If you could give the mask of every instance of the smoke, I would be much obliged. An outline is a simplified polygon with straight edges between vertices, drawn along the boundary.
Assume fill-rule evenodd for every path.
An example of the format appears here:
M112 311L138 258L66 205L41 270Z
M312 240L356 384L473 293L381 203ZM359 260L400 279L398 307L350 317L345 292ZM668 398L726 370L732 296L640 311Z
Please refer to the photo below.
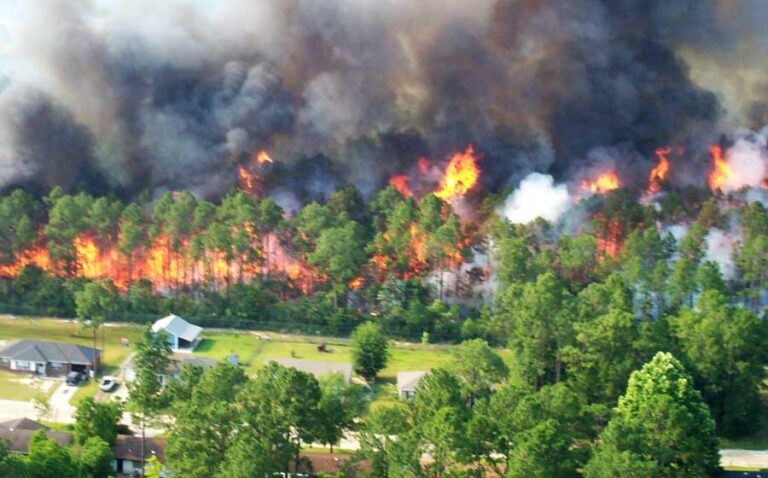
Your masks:
M236 181L237 166L245 163L254 150L264 149L285 166L268 179L270 188L290 189L300 198L325 194L337 184L353 182L367 195L384 185L389 175L408 172L420 156L441 160L473 143L483 155L485 187L492 188L519 180L520 171L542 171L564 180L590 164L590 150L618 147L635 152L623 161L645 164L653 148L668 144L710 143L723 112L714 81L709 91L695 82L684 59L708 58L719 65L734 61L722 52L754 33L762 36L759 21L744 22L741 29L730 28L742 17L755 20L749 9L734 8L723 16L718 2L613 0L480 0L475 2L382 0L319 2L304 0L186 0L111 2L100 0L31 0L11 7L0 6L0 37L8 40L0 50L0 77L7 76L2 102L15 107L0 109L0 186L27 183L48 187L57 182L67 187L110 188L130 194L148 188L154 191L186 188L206 197L220 194ZM752 102L737 102L745 111L729 111L729 117L756 115ZM305 181L297 166L321 158ZM294 170L300 178L276 174ZM36 121L22 121L36 110Z
M726 280L732 280L735 276L735 266L733 256L734 246L736 239L733 235L716 228L710 230L705 238L706 248L705 260L716 262L719 266L721 272Z
M725 160L729 168L729 172L722 187L723 191L732 191L747 187L760 186L762 182L768 175L768 152L766 148L768 141L768 128L758 133L743 130L736 133L734 145L725 151Z
M555 222L574 203L565 184L556 185L552 176L536 173L531 173L521 182L518 189L508 196L502 208L501 214L513 223L527 223L539 217L551 222Z

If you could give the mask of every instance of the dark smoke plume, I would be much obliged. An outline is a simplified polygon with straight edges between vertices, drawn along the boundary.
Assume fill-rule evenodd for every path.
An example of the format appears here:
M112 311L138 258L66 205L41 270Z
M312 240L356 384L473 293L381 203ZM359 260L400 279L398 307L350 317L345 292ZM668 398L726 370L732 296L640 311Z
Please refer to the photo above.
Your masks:
M482 153L485 185L492 188L536 170L564 177L588 165L592 151L606 147L629 152L626 162L645 162L653 149L664 144L705 144L716 138L723 116L747 124L765 119L765 99L758 94L732 107L708 77L697 83L690 67L705 60L724 69L738 60L737 46L765 34L753 17L759 6L751 1L735 8L731 2L688 0L486 0L468 1L344 0L329 2L306 0L241 0L135 1L34 0L8 13L0 9L0 74L0 185L28 184L99 190L107 187L129 195L141 190L190 189L203 197L220 194L235 183L237 166L246 163L253 152L263 148L284 165L275 167L271 187L294 191L301 197L321 197L340 183L353 182L367 195L383 185L390 174L408 172L420 156L441 159L471 143ZM756 78L754 85L765 88L765 77Z

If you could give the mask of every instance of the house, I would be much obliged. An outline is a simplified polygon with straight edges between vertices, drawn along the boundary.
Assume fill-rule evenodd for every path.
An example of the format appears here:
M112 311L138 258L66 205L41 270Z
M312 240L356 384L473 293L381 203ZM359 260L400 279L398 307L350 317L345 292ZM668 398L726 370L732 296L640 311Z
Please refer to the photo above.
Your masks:
M38 430L43 430L46 435L60 445L66 447L72 443L72 436L70 433L58 432L54 432L40 423L25 418L23 419L0 423L0 440L8 440L10 452L25 454L29 454L29 445L33 434Z
M405 372L397 372L397 387L398 397L404 400L412 399L415 395L419 382L430 372L426 371L409 371Z
M98 368L101 356L101 350L90 347L67 343L50 342L35 340L16 340L11 342L0 351L0 368L13 371L31 373L44 376L64 376L73 371L89 375L94 364Z
M168 336L171 348L175 352L189 352L193 351L200 341L200 336L203 329L201 327L191 324L182 318L172 314L164 318L158 320L152 326L152 331L156 333L160 331L165 332Z
M35 431L39 429L50 430L48 427L33 420L26 418L21 418L0 423L0 427L8 428L12 430L30 430Z
M273 362L285 367L291 367L303 372L311 374L319 379L334 373L339 373L343 376L345 383L349 383L351 380L353 369L351 364L346 363L323 362L295 359L269 359L265 360L265 364Z
M183 367L187 364L207 369L215 365L218 361L208 358L185 354L173 354L169 359L169 363L165 372L158 374L164 387L172 379L178 379ZM132 359L122 369L124 382L129 382L135 380L135 367Z
M141 469L141 437L126 435L117 435L115 443L111 448L114 456L112 467L118 476L132 476ZM160 463L165 463L165 456L164 454L167 442L159 438L151 438L147 437L145 440L144 455L145 461L155 456Z

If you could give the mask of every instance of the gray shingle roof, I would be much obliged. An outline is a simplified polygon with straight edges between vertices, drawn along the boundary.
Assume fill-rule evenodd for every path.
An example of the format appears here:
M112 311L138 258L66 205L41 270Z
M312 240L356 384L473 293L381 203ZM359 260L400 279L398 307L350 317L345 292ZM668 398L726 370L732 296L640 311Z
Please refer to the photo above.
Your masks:
M40 429L49 430L49 428L33 420L26 418L21 418L0 423L0 427L8 428L12 430L30 430L34 431Z
M157 332L162 329L166 332L190 342L194 341L199 336L203 329L201 327L191 324L182 318L172 314L155 322L152 327L153 332Z
M49 342L34 340L15 340L0 351L0 357L16 360L38 362L51 362L66 363L80 365L89 365L93 362L94 352L98 358L100 351L91 347L66 343Z
M419 383L429 372L427 371L406 371L406 372L397 372L397 386L398 394L408 391L414 393Z
M324 362L284 358L264 360L266 365L270 362L274 362L285 367L291 367L303 372L313 374L317 379L334 373L341 373L347 383L351 380L352 372L352 365L348 363Z
M137 461L141 461L141 437L137 436L123 435L117 435L115 443L112 447L113 455L117 459ZM156 456L160 463L165 463L165 456L164 454L167 443L165 439L146 437L145 444L145 459L149 459L152 455Z
M0 439L4 439L10 441L10 451L18 453L27 454L29 450L29 444L32 436L35 430L21 429L14 429L0 426ZM44 433L63 447L69 446L72 441L71 433L47 431L47 429Z

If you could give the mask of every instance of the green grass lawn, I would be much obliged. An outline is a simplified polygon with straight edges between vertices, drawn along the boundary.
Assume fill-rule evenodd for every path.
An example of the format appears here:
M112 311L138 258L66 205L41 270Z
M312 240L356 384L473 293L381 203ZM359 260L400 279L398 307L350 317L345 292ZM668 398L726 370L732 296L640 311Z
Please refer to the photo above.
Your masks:
M195 351L195 354L220 360L233 353L238 354L241 362L250 373L254 373L263 366L268 359L281 358L292 358L316 361L348 363L352 362L349 345L341 341L325 341L327 352L317 351L318 340L309 341L300 338L292 339L285 337L264 340L253 334L247 333L230 333L204 332L204 339ZM448 362L450 356L447 347L412 345L413 346L391 347L388 365L380 374L380 380L395 380L398 371L427 370L444 365Z
M238 354L242 363L249 374L255 374L268 359L291 358L316 361L348 363L352 362L349 344L345 340L296 337L281 335L271 336L270 340L264 340L255 334L244 332L239 333L229 332L204 332L204 339L195 351L195 354L220 360L233 353ZM450 358L449 348L444 346L414 344L406 346L394 346L390 348L390 357L387 367L380 373L374 386L371 408L397 403L396 378L398 371L429 370L436 367L446 365ZM326 344L327 352L318 352L317 345L322 342Z
M37 386L25 383L24 381L32 378L32 376L23 374L12 373L4 370L0 372L0 399L10 400L27 401L31 400L36 397L49 397L58 385L57 383L51 383L47 390L43 390ZM41 379L36 382L42 383Z

